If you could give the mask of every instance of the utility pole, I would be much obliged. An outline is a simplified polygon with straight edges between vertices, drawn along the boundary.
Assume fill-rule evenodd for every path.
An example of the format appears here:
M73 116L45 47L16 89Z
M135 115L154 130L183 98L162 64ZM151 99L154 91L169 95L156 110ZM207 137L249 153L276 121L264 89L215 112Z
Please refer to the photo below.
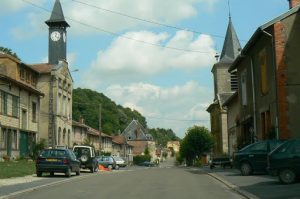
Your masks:
M102 144L101 130L102 132L101 124L102 126L101 122L102 118L101 120L102 105L100 102L99 107L99 146L100 153L101 155Z

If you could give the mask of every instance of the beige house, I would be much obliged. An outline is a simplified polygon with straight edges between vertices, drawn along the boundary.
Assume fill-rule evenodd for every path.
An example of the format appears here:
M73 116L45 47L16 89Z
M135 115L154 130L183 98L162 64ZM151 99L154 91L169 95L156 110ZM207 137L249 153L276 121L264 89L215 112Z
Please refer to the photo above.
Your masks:
M84 119L82 118L81 117L79 122L73 120L72 123L72 135L73 133L72 141L72 145L79 145L88 144L92 145L95 149L96 151L100 151L101 144L100 141L100 135L99 131L90 127L84 123Z
M68 63L64 61L59 61L58 65L44 64L36 64L31 66L40 73L38 80L37 85L45 95L45 97L41 99L40 113L40 125L39 127L40 131L39 138L47 140L48 146L53 147L57 145L64 145L72 148L72 143L73 143L71 134L72 130L72 99L73 81L70 72L68 68Z
M112 155L121 157L128 163L126 164L131 164L133 161L133 156L132 152L133 150L133 146L127 143L125 137L121 135L116 135L118 136L113 136L113 141L112 139L113 147Z
M180 142L178 141L168 141L167 144L167 148L174 151L176 153L178 153L180 148Z
M39 128L40 99L43 97L43 93L37 89L38 87L37 81L39 74L37 71L30 66L23 63L19 60L9 55L0 52L0 156L17 157L21 156L26 157L32 153L32 145L38 136Z
M41 100L40 121L39 125L40 135L39 139L46 139L48 146L54 147L57 145L64 145L70 147L72 146L72 138L71 134L72 130L72 102L73 80L70 73L68 63L66 60L67 48L66 42L67 28L69 26L64 17L61 5L59 0L56 0L49 20L45 21L45 22L49 28L48 42L48 63L34 64L31 66L40 73L37 82L37 86L46 96Z

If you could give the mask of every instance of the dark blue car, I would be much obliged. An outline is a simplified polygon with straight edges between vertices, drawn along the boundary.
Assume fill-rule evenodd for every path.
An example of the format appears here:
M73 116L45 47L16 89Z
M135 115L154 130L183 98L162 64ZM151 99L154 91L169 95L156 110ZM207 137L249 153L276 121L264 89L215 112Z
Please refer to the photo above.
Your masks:
M76 175L80 175L80 161L76 159L76 157L72 150L66 149L44 149L46 150L42 150L36 160L36 173L38 177L41 177L44 172L48 173L52 176L56 173L63 173L68 177L70 177L72 172L76 172Z

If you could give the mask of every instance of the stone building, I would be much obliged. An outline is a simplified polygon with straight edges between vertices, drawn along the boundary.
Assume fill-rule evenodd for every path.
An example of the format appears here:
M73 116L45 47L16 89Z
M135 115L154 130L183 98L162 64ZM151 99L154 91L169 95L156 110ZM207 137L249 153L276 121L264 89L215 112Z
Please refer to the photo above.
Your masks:
M136 120L132 120L132 121L126 128L122 133L121 135L125 137L127 143L133 147L132 150L132 156L143 155L146 149L147 147L152 158L156 158L156 147L155 142L151 134L148 134L147 130Z
M72 138L71 134L72 130L72 101L73 81L66 58L67 40L67 32L66 30L69 26L64 17L61 5L59 0L56 0L52 11L50 19L45 22L49 28L49 40L48 63L34 64L31 66L40 73L38 78L37 85L45 95L45 97L41 99L39 128L40 132L40 139L46 139L48 146L64 145L70 147L72 146Z
M4 156L13 157L20 157L18 156L26 157L30 156L32 152L32 146L38 137L39 135L39 126L40 100L44 96L42 92L38 90L37 81L39 74L37 71L30 66L23 63L14 57L0 52L0 157Z
M217 154L228 153L228 136L227 115L227 111L225 107L223 107L224 102L231 97L237 88L236 75L235 71L230 72L229 74L228 70L230 66L238 55L241 47L230 17L229 16L229 21L226 34L225 39L220 57L217 63L213 66L212 70L214 81L214 100L212 104L210 104L207 110L210 114L211 128L211 132L216 140L216 144L213 152Z

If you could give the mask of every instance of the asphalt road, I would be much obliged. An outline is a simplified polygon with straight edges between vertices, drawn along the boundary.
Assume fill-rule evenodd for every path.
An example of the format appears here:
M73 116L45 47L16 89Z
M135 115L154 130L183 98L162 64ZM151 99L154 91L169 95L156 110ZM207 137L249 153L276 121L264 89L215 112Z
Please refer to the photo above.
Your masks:
M31 190L31 191L16 195L10 198L31 199L61 199L59 198L68 199L80 199L84 198L91 199L95 198L112 199L154 199L194 199L198 198L213 199L234 199L243 198L242 196L231 190L223 184L198 169L180 168L172 167L162 164L162 167L150 168L133 168L129 169L90 175L90 174L79 177L74 176L65 181L54 184L50 186L46 186Z

